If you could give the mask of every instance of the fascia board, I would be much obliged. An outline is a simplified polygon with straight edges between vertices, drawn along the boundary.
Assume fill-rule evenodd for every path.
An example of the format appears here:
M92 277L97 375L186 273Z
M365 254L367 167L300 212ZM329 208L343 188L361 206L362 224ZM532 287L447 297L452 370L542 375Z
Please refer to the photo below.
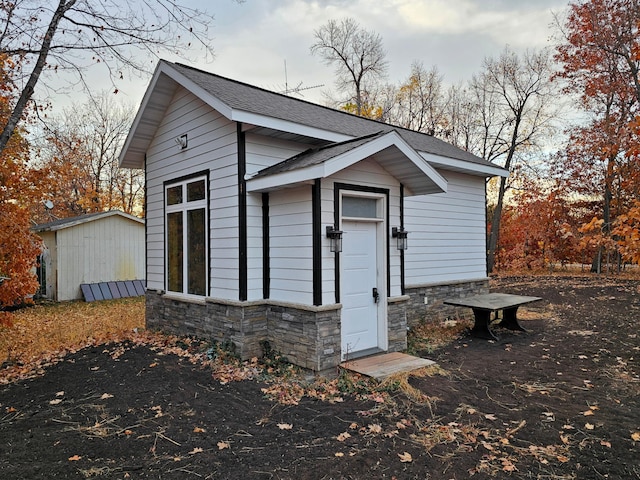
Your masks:
M395 144L405 156L411 160L417 168L418 168L438 186L442 191L442 193L446 193L448 185L447 180L438 173L424 158L401 137L396 131L392 132L396 138Z
M474 175L488 177L496 176L503 177L509 177L509 171L499 166L491 166L476 164L469 162L436 155L424 152L419 152L419 155L425 159L429 164L445 170L462 171Z
M286 120L266 116L256 113L235 109L226 104L191 80L167 65L167 74L178 83L198 97L229 120L282 131L335 142L340 142L348 140L354 137L334 132L328 131Z
M393 146L397 148L426 176L444 193L447 191L447 181L416 152L412 147L407 144L397 132L391 131L382 136L326 162L325 163L325 172L324 176L329 176L381 151L386 148Z
M50 231L54 232L100 220L116 215L130 221L133 221L142 225L145 225L145 220L139 218L121 211L113 210L112 211L104 212L100 214L92 216L89 218L79 218L43 229L38 229L36 225L33 231L40 232Z
M265 191L292 184L299 183L305 183L310 182L317 178L323 178L323 165L316 165L292 171L280 173L248 180L246 182L247 192L256 192Z
M287 172L247 180L247 191L261 191L285 185L312 181L317 178L326 178L366 158L371 156L392 145L397 147L405 155L432 181L441 189L443 193L447 191L447 181L433 168L395 132L390 132L380 137L320 164Z

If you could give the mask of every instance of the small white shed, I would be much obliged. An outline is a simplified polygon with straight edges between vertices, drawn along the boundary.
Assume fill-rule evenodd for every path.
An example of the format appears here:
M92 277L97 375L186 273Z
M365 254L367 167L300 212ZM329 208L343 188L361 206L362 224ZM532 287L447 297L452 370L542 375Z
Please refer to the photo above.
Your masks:
M506 170L430 135L348 114L171 62L161 60L144 97L120 156L121 167L146 169L147 268L146 287L146 320L148 328L233 342L244 359L259 355L264 341L296 364L317 371L332 369L342 361L376 353L401 351L407 348L407 329L423 319L446 316L443 299L487 292L485 178L509 175Z
M127 280L145 280L145 221L134 216L118 211L109 211L56 220L35 226L32 230L43 239L44 249L38 270L41 285L40 292L42 296L57 301L64 301L82 298L80 284Z

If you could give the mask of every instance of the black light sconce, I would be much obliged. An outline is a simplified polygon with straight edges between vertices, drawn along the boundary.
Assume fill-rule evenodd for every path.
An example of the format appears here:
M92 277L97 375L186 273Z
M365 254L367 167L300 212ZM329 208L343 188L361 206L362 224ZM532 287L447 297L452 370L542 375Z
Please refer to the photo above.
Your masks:
M408 243L407 238L409 232L404 229L404 227L392 227L392 237L397 239L397 249L402 251L408 249Z
M338 253L342 251L342 239L343 231L338 230L333 226L326 226L326 235L330 240L330 251Z

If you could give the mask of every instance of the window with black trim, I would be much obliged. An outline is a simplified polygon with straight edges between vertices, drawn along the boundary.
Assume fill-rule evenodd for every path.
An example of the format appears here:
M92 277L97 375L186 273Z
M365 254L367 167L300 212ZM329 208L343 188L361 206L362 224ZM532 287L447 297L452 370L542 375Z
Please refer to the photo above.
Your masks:
M207 246L208 242L207 227L207 184L206 177L196 177L165 185L166 245L166 291L201 296L207 296Z

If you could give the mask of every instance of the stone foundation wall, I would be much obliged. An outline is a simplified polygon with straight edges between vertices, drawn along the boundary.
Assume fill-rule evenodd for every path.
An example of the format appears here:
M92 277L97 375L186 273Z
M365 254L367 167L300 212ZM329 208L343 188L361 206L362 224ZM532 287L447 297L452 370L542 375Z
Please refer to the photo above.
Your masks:
M387 309L388 333L388 352L395 352L404 351L407 347L407 304L410 297L406 296L394 298L388 300Z
M306 368L316 371L322 371L334 367L340 363L341 343L341 329L340 318L341 306L335 305L328 307L307 308L281 305L267 305L269 341L274 349L286 357L289 361Z
M206 339L220 342L231 341L236 345L237 353L244 359L262 355L260 341L265 339L267 335L267 319L264 304L250 302L245 304L221 303L209 301L189 301L159 294L153 291L147 291L145 296L146 304L146 327L153 330L159 330L178 335L191 335Z
M236 351L243 360L264 354L260 342L268 341L272 349L280 353L293 363L317 372L327 370L338 365L341 359L341 304L319 307L262 301L256 302L237 302L211 299L203 300L187 300L151 291L146 291L146 328L179 335L192 335L219 342L230 341L236 345ZM488 292L489 288L488 278L471 281L437 285L433 284L407 287L405 296L388 299L388 351L404 351L407 346L407 328L425 320L436 321L448 318L472 317L470 309L446 306L442 303L444 299L468 296Z
M272 349L282 354L291 362L308 369L319 371L334 367L340 363L341 344L340 327L340 305L327 307L312 307L288 305L278 305L267 302L235 302L217 301L210 299L206 301L188 301L150 291L146 291L146 322L147 328L178 335L191 335L220 342L230 341L235 344L237 352L243 360L256 356L260 357L263 353L260 342L268 341Z
M429 321L441 321L451 318L473 318L471 309L444 305L444 299L465 297L489 292L489 278L468 281L454 282L443 284L426 284L406 287L405 292L410 298L407 304L407 314L409 327L413 326L424 320ZM428 301L425 303L425 296Z

